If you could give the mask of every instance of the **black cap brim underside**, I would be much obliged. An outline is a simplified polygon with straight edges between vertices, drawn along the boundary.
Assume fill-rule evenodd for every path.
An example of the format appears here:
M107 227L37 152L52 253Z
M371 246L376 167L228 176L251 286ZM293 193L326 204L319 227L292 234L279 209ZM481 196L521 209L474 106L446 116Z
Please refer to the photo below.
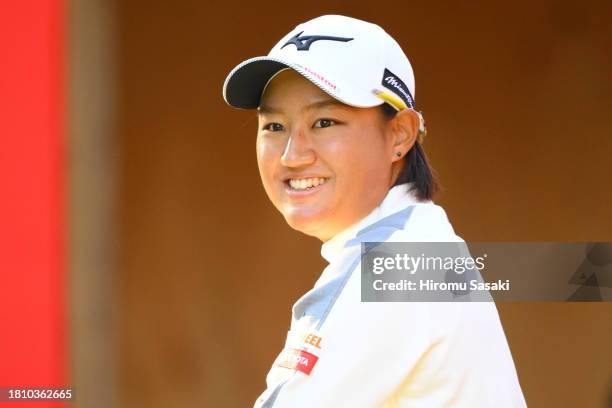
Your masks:
M226 85L225 92L226 101L233 107L245 109L254 109L259 107L263 90L266 85L272 76L282 69L287 68L286 64L276 61L262 59L248 63L236 69L229 79Z

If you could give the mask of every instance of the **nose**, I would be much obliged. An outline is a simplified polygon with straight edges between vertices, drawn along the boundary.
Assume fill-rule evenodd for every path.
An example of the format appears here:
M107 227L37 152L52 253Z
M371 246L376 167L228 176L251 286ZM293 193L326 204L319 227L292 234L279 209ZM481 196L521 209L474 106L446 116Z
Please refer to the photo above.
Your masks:
M308 139L303 131L297 129L291 133L287 141L287 144L281 157L281 163L283 166L296 168L306 166L314 163L316 156Z

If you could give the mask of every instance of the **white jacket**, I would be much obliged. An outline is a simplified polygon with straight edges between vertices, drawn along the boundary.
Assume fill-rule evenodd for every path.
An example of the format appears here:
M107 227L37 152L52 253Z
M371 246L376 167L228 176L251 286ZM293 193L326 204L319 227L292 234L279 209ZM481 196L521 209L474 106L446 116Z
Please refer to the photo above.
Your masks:
M454 232L443 209L430 201L420 202L408 190L408 183L390 189L383 202L366 217L322 245L321 254L329 263L312 289L294 304L291 325L284 348L275 361L266 378L267 388L255 403L254 408L313 408L470 407L526 407L511 355L494 302L393 302L361 303L360 241L374 242L395 241L399 242L452 241L461 240Z

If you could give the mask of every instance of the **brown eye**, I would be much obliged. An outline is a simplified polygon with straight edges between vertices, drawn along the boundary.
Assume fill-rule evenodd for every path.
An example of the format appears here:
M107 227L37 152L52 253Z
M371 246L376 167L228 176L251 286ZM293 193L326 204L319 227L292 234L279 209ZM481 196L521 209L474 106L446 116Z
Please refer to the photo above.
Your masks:
M329 127L337 123L333 120L329 119L320 119L316 121L314 125L315 128L324 128Z
M277 123L270 123L266 125L265 125L263 129L266 130L274 132L276 132L284 130L284 128L281 124Z

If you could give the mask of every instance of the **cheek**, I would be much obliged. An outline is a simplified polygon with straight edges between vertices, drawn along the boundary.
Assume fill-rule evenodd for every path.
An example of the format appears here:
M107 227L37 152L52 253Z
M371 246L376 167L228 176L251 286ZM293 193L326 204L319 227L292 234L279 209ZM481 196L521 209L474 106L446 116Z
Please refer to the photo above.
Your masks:
M257 138L257 142L255 146L255 150L257 154L257 167L259 167L259 174L261 175L261 179L265 182L267 176L266 176L269 172L271 160L270 155L270 151L269 146L266 146L266 143L259 138Z
M331 163L338 178L338 183L348 183L356 185L366 182L377 182L386 179L391 169L388 147L379 129L364 127L360 128L354 128L343 137L335 138L328 143L325 149L328 162Z
M257 162L261 178L264 187L271 199L274 194L273 188L274 182L274 176L279 166L281 153L278 150L278 146L269 139L258 137L256 144L256 150Z
M269 173L272 166L274 162L274 158L275 154L273 147L269 141L262 137L258 137L256 143L256 151L258 166L261 174L263 175Z
M264 144L262 142L260 137L257 137L256 144L256 153L257 163L259 168L260 174L261 172L262 174L265 161L265 158L266 152Z

